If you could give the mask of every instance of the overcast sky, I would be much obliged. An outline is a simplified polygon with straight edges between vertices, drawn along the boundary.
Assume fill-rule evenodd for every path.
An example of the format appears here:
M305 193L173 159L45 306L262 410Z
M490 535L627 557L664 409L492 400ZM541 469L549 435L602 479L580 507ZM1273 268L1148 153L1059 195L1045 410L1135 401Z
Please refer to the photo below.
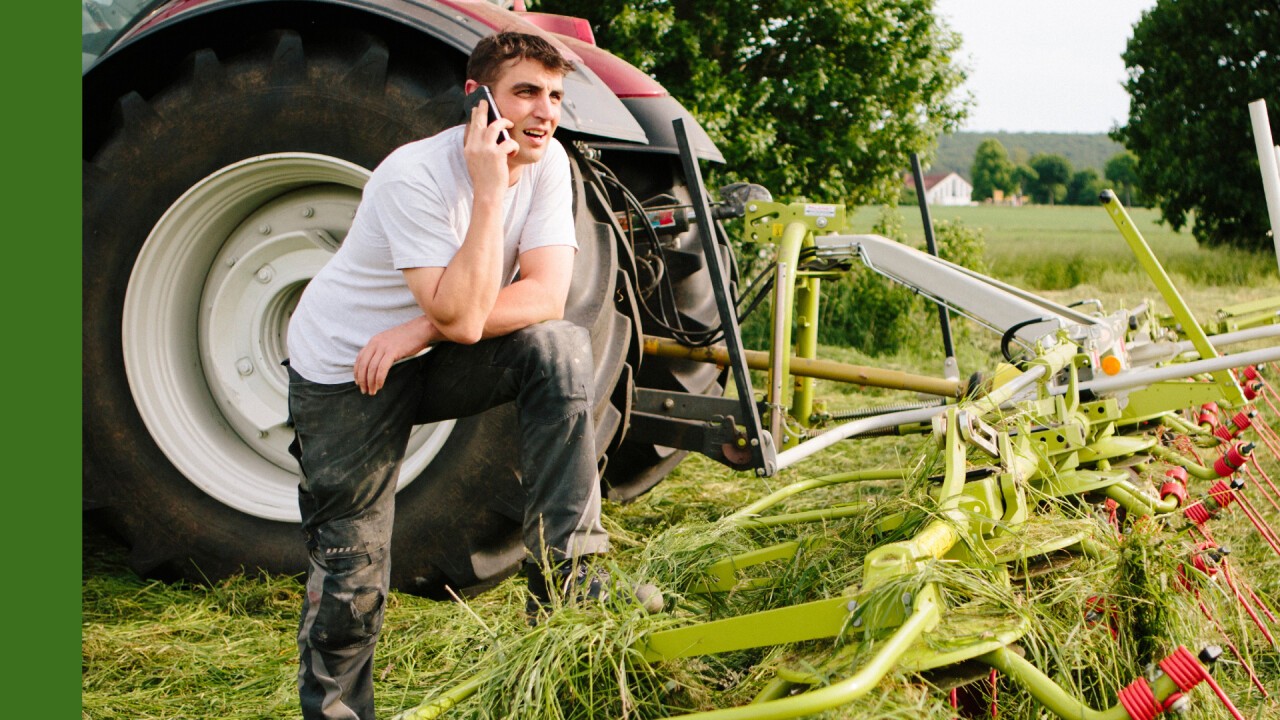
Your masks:
M968 67L967 89L976 101L962 130L1030 132L1105 132L1127 119L1128 97L1123 88L1124 66L1120 56L1142 11L1155 6L1155 0L936 0L936 12L964 39L959 59Z

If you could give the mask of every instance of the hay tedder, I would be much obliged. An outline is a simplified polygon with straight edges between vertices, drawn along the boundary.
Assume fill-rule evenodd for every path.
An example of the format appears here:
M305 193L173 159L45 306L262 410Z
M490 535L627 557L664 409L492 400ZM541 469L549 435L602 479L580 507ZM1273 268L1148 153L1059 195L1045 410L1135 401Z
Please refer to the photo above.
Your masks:
M947 691L956 713L998 716L997 677L1021 687L1040 707L1062 718L1147 720L1169 710L1187 713L1193 688L1204 683L1223 714L1244 717L1207 669L1226 653L1233 672L1249 677L1260 717L1280 711L1253 665L1275 665L1276 595L1257 592L1214 535L1215 518L1237 511L1253 530L1244 541L1280 558L1280 490L1271 476L1280 466L1278 395L1267 377L1280 367L1280 298L1224 309L1205 326L1197 321L1112 192L1100 201L1173 314L1162 318L1150 309L1089 314L1050 302L880 236L849 234L844 206L774 203L761 188L732 187L721 192L743 217L744 242L774 242L772 348L768 353L743 350L729 287L715 287L724 328L723 345L698 347L646 337L648 354L701 360L729 367L737 398L689 400L674 393L641 390L632 418L638 427L669 428L659 441L706 454L734 468L767 477L845 439L889 433L929 438L915 467L842 471L785 485L715 522L696 552L657 539L655 552L673 556L645 570L677 584L671 615L641 630L615 658L595 658L622 676L624 664L661 674L663 664L687 658L768 650L786 657L748 703L672 716L716 720L808 717L828 710L838 717L862 717L858 702L892 675L910 672ZM934 378L837 363L816 358L820 285L858 262L1001 334L1005 362L988 378ZM1121 591L1110 573L1077 597L1078 620L1067 632L1104 634L1112 642L1142 645L1147 654L1131 683L1093 696L1111 707L1095 710L1070 678L1054 678L1029 658L1023 644L1056 643L1025 598L1080 562L1102 562L1112 569L1132 545L1146 545L1161 561L1116 570L1121 575L1168 575L1142 581L1186 596L1215 630L1195 652L1151 635L1150 608L1122 608L1153 603L1133 582ZM814 412L814 378L913 391L936 399L819 428L832 416ZM434 695L401 718L436 718L465 701L503 670L500 663ZM831 562L853 564L844 587L816 599L777 601L806 569L832 573ZM708 238L715 236L699 173L678 120L675 127L693 199L687 213ZM914 497L904 505L877 498L832 503L831 489L865 482ZM858 551L831 548L830 528L856 517L855 530L870 537ZM1244 616L1263 648L1252 655L1217 616ZM990 683L990 706L973 707L973 679ZM751 369L767 371L767 388L760 394L751 385ZM762 610L726 597L768 595ZM820 495L803 510L778 510L811 495ZM713 244L704 247L713 272L718 274ZM1242 342L1261 348L1223 354ZM654 221L653 212L627 222Z
M395 147L460 121L465 56L482 35L512 27L545 34L577 63L559 133L573 164L578 255L566 317L590 329L596 364L594 412L604 488L615 501L648 491L692 451L768 487L763 497L709 524L670 527L644 540L613 576L658 584L666 601L593 607L566 607L535 629L492 641L466 668L431 677L432 693L404 719L464 713L509 717L582 716L748 718L923 716L874 704L890 690L946 700L943 717L994 714L1147 720L1169 709L1204 715L1276 717L1280 653L1276 578L1251 575L1250 565L1280 567L1280 438L1277 433L1280 298L1222 309L1209 323L1198 322L1113 194L1100 199L1171 313L1063 306L879 235L857 234L844 205L776 202L762 187L736 183L708 198L698 161L725 160L693 118L652 79L596 47L586 22L468 0L174 0L140 3L117 22L101 13L128 5L85 1L84 152L84 291L85 503L130 543L132 567L150 577L212 579L251 568L293 573L304 567L286 403L283 332L302 288L344 238L369 170ZM392 583L401 590L437 598L494 588L521 562L519 465L508 452L514 413L502 410L415 430L399 477ZM878 273L938 304L947 359L941 377L860 366L817 357L822 284L854 271ZM961 381L949 331L953 312L997 333L1004 362ZM884 388L902 401L896 406L829 411L815 394L818 381ZM896 467L875 468L842 453L890 434L917 444ZM772 258L759 284L740 288L729 226ZM767 351L745 349L739 320L755 307L771 309ZM837 471L806 478L801 462L821 459ZM543 673L562 661L582 669Z

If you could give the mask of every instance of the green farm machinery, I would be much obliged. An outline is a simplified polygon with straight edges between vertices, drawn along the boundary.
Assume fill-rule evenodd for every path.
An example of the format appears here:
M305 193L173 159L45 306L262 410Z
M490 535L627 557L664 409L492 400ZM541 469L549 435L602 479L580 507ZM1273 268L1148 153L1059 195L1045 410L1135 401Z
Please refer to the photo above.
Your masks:
M1148 308L1087 316L877 235L850 235L846 207L773 201L760 191L741 202L743 242L774 244L772 346L769 353L743 350L727 288L716 297L727 329L722 346L694 347L658 337L646 337L646 353L728 366L737 397L689 401L669 393L641 390L633 419L671 443L765 478L845 439L884 434L927 438L911 466L847 470L791 482L704 527L695 550L665 536L653 542L666 561L646 564L647 579L674 582L666 613L628 625L630 644L595 657L619 683L612 690L627 695L626 675L662 674L672 662L737 654L770 659L750 699L719 709L632 707L636 715L724 720L883 716L863 705L890 678L908 674L947 695L956 717L999 716L998 683L1018 687L1029 706L1061 718L1147 720L1167 711L1186 713L1197 694L1205 717L1244 717L1207 668L1220 661L1245 678L1256 718L1277 712L1273 691L1254 668L1275 663L1276 595L1253 589L1246 565L1233 564L1230 547L1214 538L1216 519L1229 512L1252 528L1245 542L1280 557L1280 491L1272 477L1280 466L1277 396L1267 377L1280 363L1280 300L1225 308L1213 322L1200 325L1114 195L1108 191L1099 200L1173 314L1162 318ZM859 263L1001 333L1005 361L987 378L937 378L831 362L816 357L820 287ZM1060 642L1027 599L1091 564L1107 567L1106 577L1074 578L1076 622L1056 620L1059 631L1139 646L1146 673L1107 691L1081 689L1079 676L1041 668L1036 662L1064 658L1044 645ZM932 400L834 425L814 409L814 379L910 390ZM1142 594L1154 587L1195 607L1216 636L1197 635L1198 652L1150 635L1159 602ZM518 694L520 684L496 678L511 668L497 661L401 715L405 719L442 717L490 684ZM684 152L694 202L688 213L712 235L698 167ZM826 573L843 579L806 599L791 592L804 573ZM519 642L540 643L565 628L552 624L506 648L519 657ZM887 495L838 492L864 483L893 489ZM564 691L564 717L571 717L576 689ZM752 369L767 383L762 393L751 386ZM1228 631L1223 615L1249 619ZM1255 349L1222 354L1242 342ZM840 537L852 527L862 543ZM1134 561L1135 551L1159 562ZM679 419L665 425L651 415Z

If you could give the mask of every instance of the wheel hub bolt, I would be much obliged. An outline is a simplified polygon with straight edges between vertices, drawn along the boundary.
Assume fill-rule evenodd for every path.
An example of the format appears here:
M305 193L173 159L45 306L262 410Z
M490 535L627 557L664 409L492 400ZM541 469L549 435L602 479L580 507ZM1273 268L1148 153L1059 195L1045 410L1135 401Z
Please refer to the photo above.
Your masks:
M256 276L258 281L265 284L271 282L274 277L274 269L269 265L264 265L257 271Z
M303 209L302 213L303 217L307 218L311 218L315 215L315 211L313 207L308 206Z
M271 225L264 224L259 227L259 232L264 235L270 235L272 231Z
M252 374L254 370L253 364L249 358L243 357L236 362L236 368L241 376L247 376Z

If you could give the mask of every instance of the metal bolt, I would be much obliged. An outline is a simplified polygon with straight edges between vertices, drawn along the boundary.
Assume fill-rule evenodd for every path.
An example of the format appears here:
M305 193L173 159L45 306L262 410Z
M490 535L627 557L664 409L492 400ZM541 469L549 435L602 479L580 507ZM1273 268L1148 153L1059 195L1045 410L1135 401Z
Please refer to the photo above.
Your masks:
M826 217L818 217L816 220L816 224L818 228L823 228L827 227L828 221Z
M267 224L262 224L258 229L261 234L266 235L270 235L272 230L271 226Z
M862 617L858 617L852 622L852 626L856 628L862 626L863 622Z
M671 411L675 406L675 402L672 398L667 398L662 402L662 406L664 410Z
M859 603L855 600L850 600L847 604L847 611L851 613L855 612L859 608Z
M1222 656L1223 652L1220 646L1214 645L1208 645L1200 651L1199 656L1200 661L1206 665L1214 663Z
M266 430L260 430L258 433L258 437L261 439L266 439L270 433Z
M756 212L758 207L757 205L753 204L752 204L748 206L748 210L751 212Z
M302 212L303 217L310 218L314 216L315 212L314 208L310 206L305 206Z
M253 373L254 369L252 362L248 357L243 357L236 361L236 368L241 376L247 376Z
M750 440L750 444L754 447L759 445L759 441L757 438L753 438Z
M766 471L762 468L756 470L756 474L760 477L764 477L766 475Z
M269 265L264 265L256 272L256 279L260 282L265 284L271 282L274 278L274 269Z
M226 259L225 263L227 267L233 267L237 262L239 258L233 257Z

